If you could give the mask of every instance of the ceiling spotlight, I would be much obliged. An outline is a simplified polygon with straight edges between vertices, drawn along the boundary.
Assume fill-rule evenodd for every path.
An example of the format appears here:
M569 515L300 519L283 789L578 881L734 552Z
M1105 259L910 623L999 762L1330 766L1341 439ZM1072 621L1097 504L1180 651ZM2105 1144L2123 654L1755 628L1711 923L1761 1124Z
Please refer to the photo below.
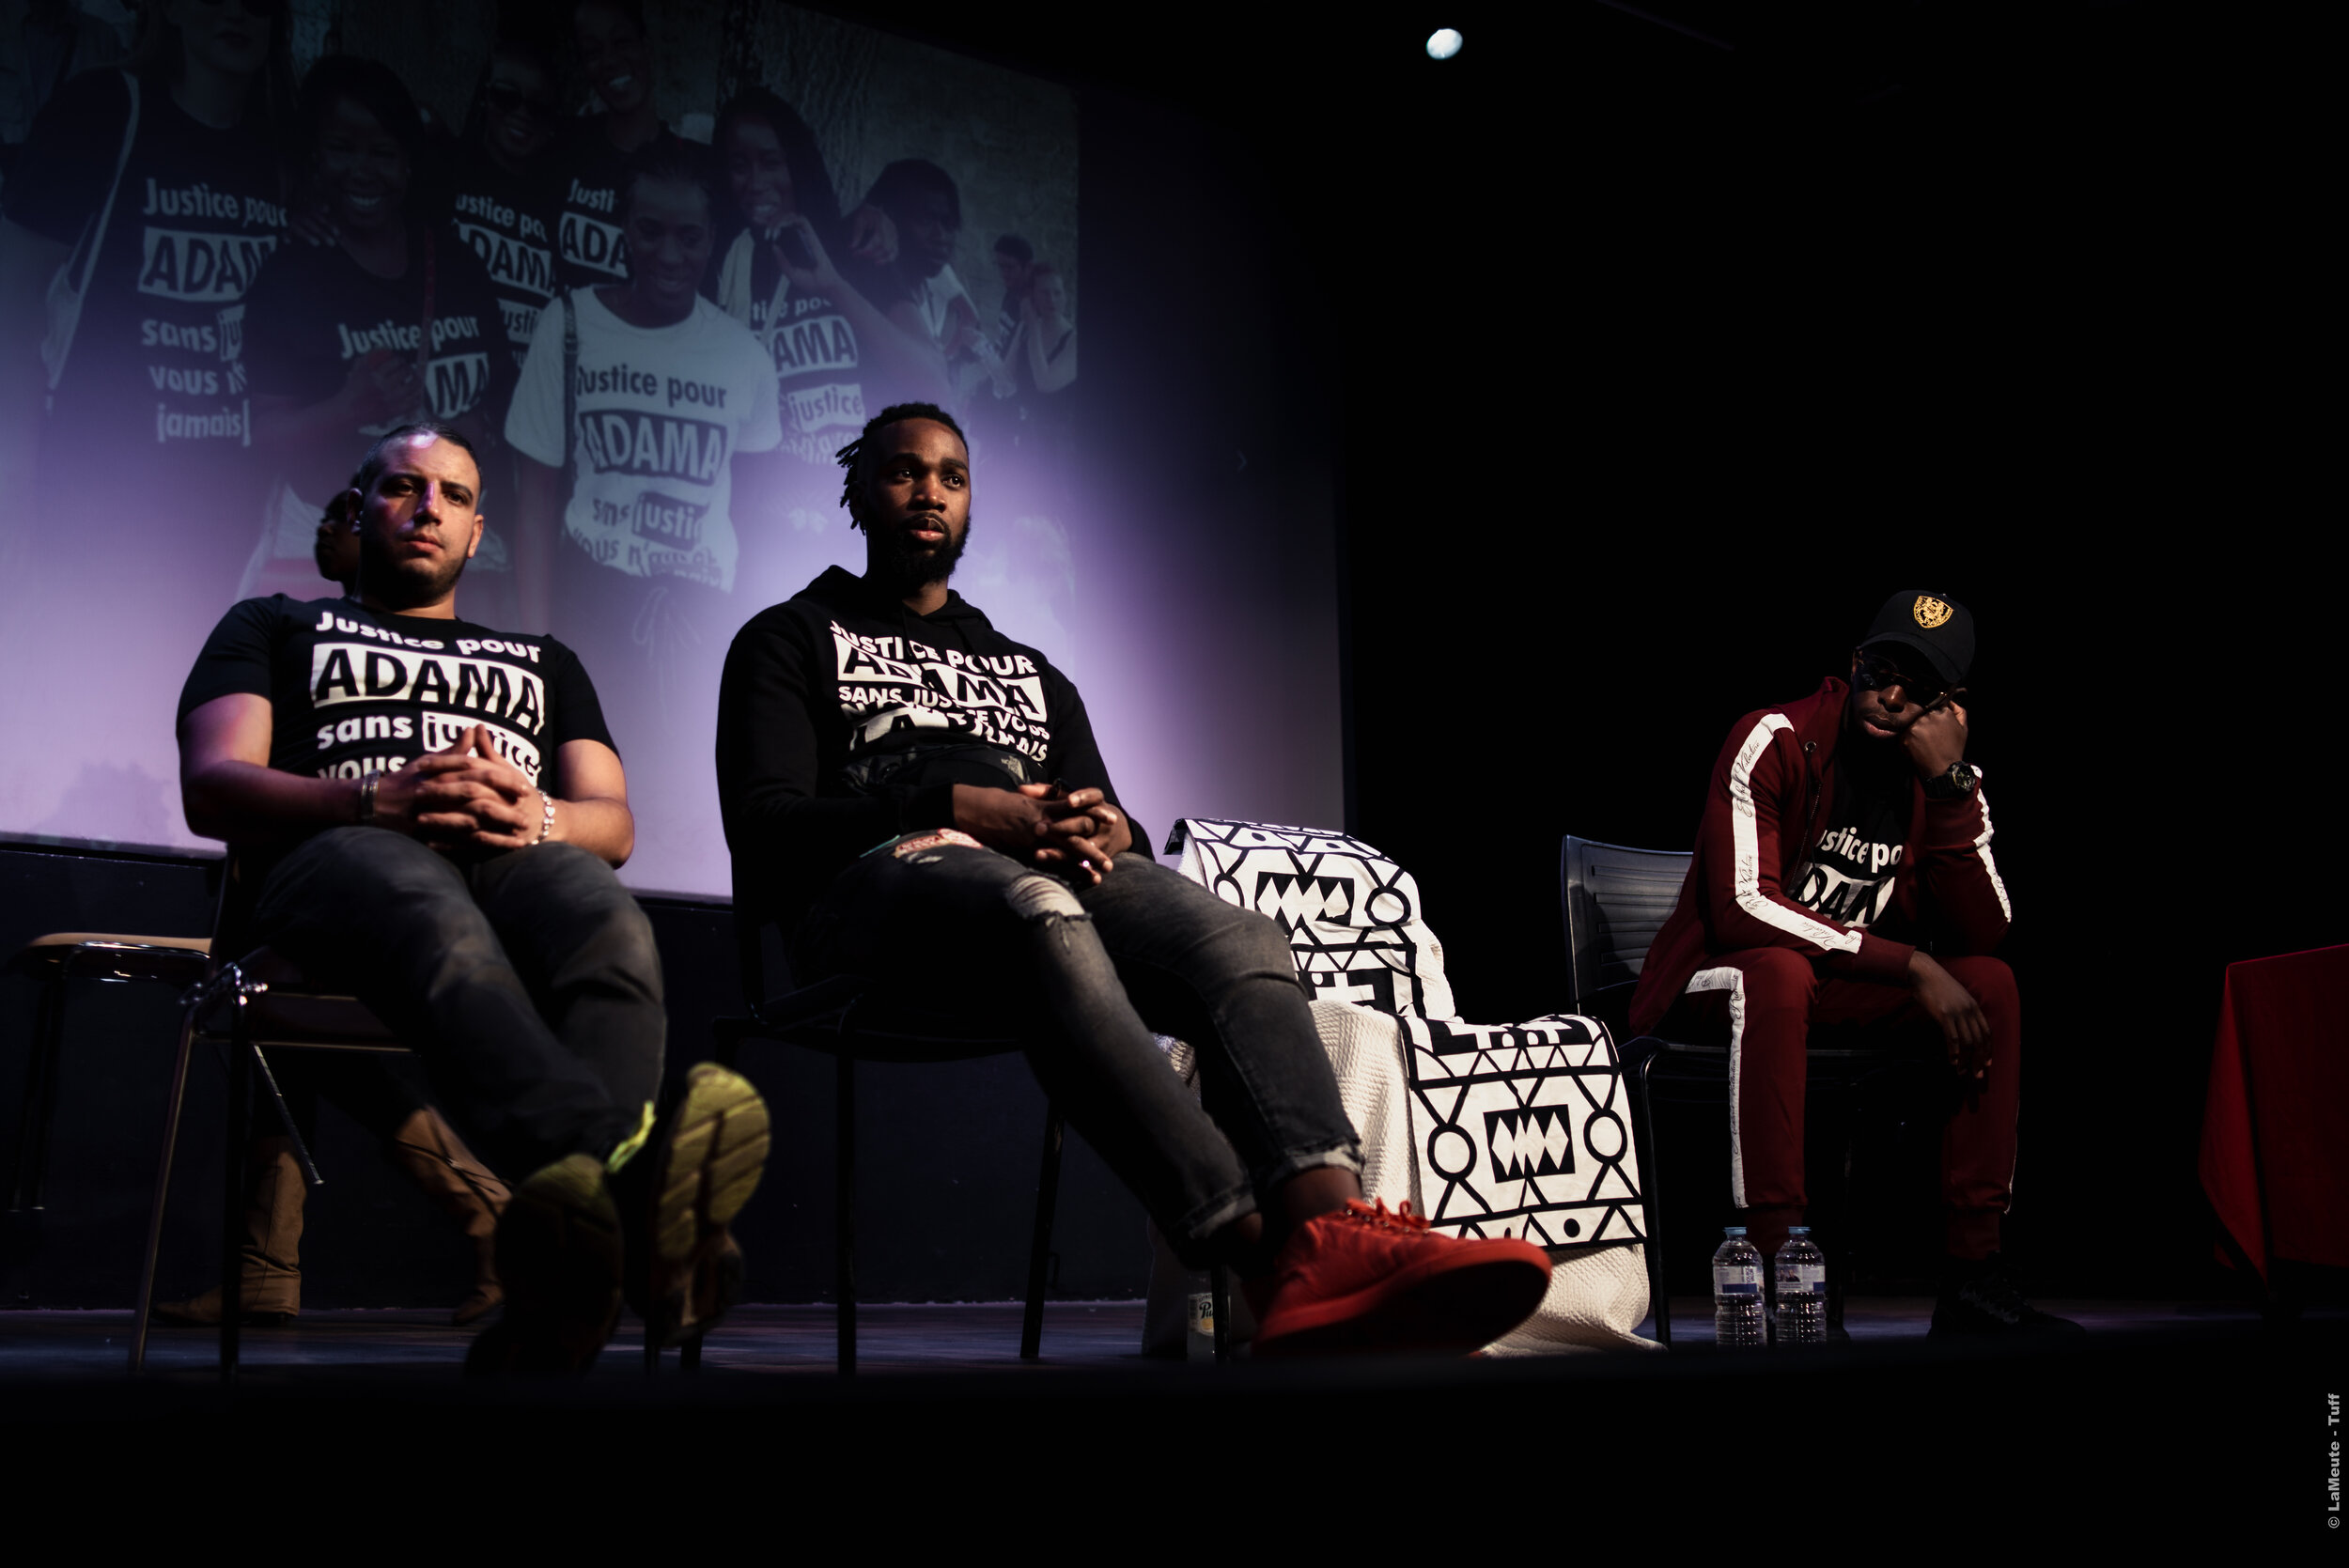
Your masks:
M1439 60L1449 59L1457 54L1462 47L1463 36L1458 30L1447 27L1439 29L1429 36L1425 45L1426 53L1431 58Z

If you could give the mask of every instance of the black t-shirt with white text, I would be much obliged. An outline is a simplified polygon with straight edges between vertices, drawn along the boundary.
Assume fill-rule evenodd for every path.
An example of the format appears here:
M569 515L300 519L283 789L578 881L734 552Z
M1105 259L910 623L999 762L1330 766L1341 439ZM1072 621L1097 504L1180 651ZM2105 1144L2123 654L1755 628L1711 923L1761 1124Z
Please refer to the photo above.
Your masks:
M1834 773L1833 798L1825 829L1803 866L1794 900L1828 919L1857 927L1869 927L1883 917L1905 850L1916 788L1915 774L1898 747L1888 746L1889 755L1879 758L1859 740L1846 738Z
M452 219L457 231L481 259L499 302L504 334L518 365L526 352L540 311L553 296L556 281L554 247L558 205L553 179L513 175L483 154L469 157L455 180Z
M459 620L405 616L371 611L348 598L298 601L282 595L237 603L213 629L187 679L179 705L179 718L221 696L245 693L271 701L272 732L269 767L298 774L346 778L396 769L418 755L445 749L475 722L484 725L499 754L537 785L561 745L580 739L613 744L593 684L572 651L551 637L508 635Z
M386 279L366 271L339 247L293 244L264 267L250 313L248 351L252 388L257 394L290 396L308 405L332 396L343 385L354 360L381 349L412 360L417 355L423 322L428 270L421 251L412 243L410 263L401 278ZM446 421L477 408L500 427L517 371L506 343L500 302L473 249L443 226L432 235L433 346L427 366L426 390L434 418Z
M138 131L115 199L53 411L50 437L76 471L101 458L105 470L134 484L159 459L191 490L242 461L252 442L243 349L245 301L257 272L280 243L286 221L273 147L254 121L226 131L205 125L176 105L165 84L140 82ZM41 113L8 179L4 208L8 220L62 244L77 247L112 189L131 101L127 80L117 71L94 71L69 80Z

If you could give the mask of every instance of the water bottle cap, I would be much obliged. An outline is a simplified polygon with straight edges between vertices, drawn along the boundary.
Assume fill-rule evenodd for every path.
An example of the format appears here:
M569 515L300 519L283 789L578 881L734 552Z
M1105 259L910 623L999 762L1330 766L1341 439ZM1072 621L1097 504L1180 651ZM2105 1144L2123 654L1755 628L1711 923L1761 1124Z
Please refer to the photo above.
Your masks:
M1728 1236L1744 1236L1747 1233L1747 1226L1726 1226L1724 1234Z

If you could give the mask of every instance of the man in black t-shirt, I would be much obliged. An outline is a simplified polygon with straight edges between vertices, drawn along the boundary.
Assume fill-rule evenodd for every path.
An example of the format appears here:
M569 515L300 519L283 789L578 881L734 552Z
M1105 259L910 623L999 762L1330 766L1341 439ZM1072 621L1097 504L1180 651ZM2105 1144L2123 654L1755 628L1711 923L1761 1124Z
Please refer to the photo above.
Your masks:
M482 536L478 468L464 439L447 427L417 424L380 440L357 474L358 600L245 600L223 618L192 671L179 705L183 799L191 828L238 846L257 892L247 929L231 939L272 943L319 980L350 987L422 1055L443 1102L496 1164L533 1173L515 1187L497 1241L509 1300L505 1319L476 1340L468 1365L482 1372L584 1370L610 1334L626 1281L655 1338L675 1343L707 1331L739 1282L739 1259L724 1228L757 1182L767 1143L766 1110L743 1079L712 1064L694 1068L683 1097L657 1123L664 1025L661 970L648 923L613 874L633 846L625 777L587 675L560 642L497 632L456 618L455 587Z

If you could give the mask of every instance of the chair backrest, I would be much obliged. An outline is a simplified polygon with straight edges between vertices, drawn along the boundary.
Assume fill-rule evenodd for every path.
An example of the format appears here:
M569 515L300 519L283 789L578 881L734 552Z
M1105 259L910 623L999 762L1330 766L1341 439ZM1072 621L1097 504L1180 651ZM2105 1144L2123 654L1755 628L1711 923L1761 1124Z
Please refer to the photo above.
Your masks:
M1588 1011L1600 991L1637 980L1657 932L1676 904L1693 857L1692 852L1651 850L1599 843L1569 835L1563 838L1561 862L1562 899L1576 1011Z
M776 915L764 899L765 881L749 863L738 858L732 864L732 925L736 940L739 975L745 1004L754 1010L764 1001L792 988L792 980L783 949L783 935Z
M1180 872L1223 900L1274 919L1290 936L1293 960L1317 1001L1347 1001L1400 1017L1450 1019L1456 1009L1444 971L1441 945L1421 917L1420 893L1413 877L1374 847L1340 831L1218 819L1182 819L1171 832L1164 853L1181 855Z

